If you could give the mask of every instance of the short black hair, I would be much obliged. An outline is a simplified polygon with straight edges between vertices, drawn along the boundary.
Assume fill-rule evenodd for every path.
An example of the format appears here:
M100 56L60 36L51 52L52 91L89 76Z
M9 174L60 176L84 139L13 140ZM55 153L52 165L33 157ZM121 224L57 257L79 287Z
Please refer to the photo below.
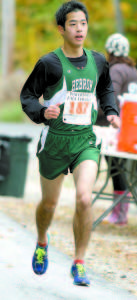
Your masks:
M59 25L63 27L64 28L65 28L66 16L69 13L75 11L84 11L82 12L86 15L85 16L88 24L88 13L86 8L84 4L80 2L72 0L72 1L65 2L65 3L61 5L59 9L57 11L55 15L57 25Z

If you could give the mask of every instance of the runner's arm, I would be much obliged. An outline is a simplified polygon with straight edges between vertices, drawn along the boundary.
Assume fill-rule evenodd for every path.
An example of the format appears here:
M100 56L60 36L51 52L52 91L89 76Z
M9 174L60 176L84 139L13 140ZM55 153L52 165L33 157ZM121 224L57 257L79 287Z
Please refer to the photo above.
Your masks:
M22 108L23 110L28 116L31 120L38 124L46 121L42 112L42 111L46 109L42 107L44 106L39 102L39 99L42 95L44 91L47 79L45 77L46 72L44 64L43 64L40 59L35 66L32 72L25 83L22 89L20 96Z

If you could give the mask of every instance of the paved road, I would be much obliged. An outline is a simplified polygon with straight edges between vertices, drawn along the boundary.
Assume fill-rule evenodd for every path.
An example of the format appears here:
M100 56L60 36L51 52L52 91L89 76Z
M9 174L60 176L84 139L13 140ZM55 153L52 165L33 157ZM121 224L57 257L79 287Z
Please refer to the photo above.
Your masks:
M89 276L92 282L91 287L78 287L72 284L73 281L69 274L70 273L71 259L65 255L59 252L53 247L49 246L49 267L47 273L42 276L38 276L33 273L31 266L31 259L35 244L36 238L22 226L0 212L0 299L5 300L56 300L60 299L73 300L102 300L103 298L106 300L137 300L137 298L126 291L114 286L103 279L90 272Z

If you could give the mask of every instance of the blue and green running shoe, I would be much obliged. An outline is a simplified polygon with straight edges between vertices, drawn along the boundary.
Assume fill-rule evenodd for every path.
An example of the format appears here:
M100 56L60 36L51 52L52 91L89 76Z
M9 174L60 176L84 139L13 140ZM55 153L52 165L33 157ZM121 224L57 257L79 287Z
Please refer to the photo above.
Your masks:
M47 269L48 265L48 257L47 253L48 249L48 244L46 247L42 247L37 244L36 247L33 257L32 262L32 266L34 273L38 274L36 275L41 275L45 273Z
M84 286L88 286L90 285L90 281L87 276L86 273L86 272L85 268L83 264L78 263L73 265L72 264L71 273L71 274L74 279L73 283L76 285Z

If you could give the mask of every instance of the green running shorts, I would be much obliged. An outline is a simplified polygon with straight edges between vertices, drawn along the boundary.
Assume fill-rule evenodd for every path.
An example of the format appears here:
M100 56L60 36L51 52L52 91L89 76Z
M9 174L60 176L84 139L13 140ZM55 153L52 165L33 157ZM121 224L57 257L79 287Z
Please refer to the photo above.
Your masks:
M37 156L39 160L39 170L41 175L46 178L53 180L61 174L67 175L69 170L72 174L74 169L78 165L83 161L88 160L92 160L98 163L99 159L101 145L96 146L96 135L90 130L86 128L85 130L81 131L70 131L65 132L54 130L46 126L42 131L38 144L37 151Z

